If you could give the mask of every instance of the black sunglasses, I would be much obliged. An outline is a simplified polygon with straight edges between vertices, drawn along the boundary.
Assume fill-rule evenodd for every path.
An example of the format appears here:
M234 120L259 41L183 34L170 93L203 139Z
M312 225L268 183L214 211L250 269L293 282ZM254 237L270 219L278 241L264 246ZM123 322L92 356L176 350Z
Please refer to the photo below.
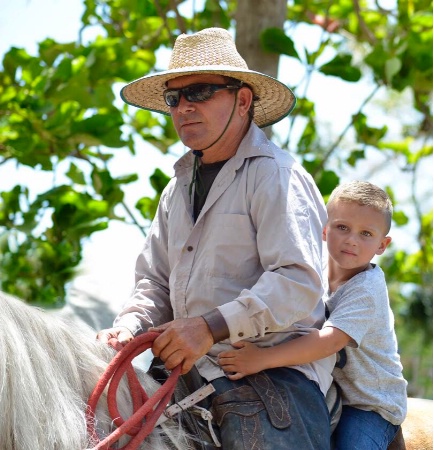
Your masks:
M166 104L170 107L177 107L180 101L181 95L189 102L201 102L209 100L213 96L216 91L227 89L240 89L243 85L232 85L210 84L194 84L180 89L168 89L163 92L163 94Z

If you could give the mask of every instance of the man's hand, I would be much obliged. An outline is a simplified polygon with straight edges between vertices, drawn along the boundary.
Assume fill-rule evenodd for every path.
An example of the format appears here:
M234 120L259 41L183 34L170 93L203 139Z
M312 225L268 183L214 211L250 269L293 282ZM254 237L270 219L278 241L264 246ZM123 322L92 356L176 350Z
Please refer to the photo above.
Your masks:
M155 328L151 328L147 331L154 331L162 333L155 340L152 347L152 351L155 357L159 357L164 362L167 369L171 370L180 364L182 368L181 373L184 374L190 371L195 362L209 351L213 344L213 338L210 330L205 320L201 317L195 317L193 318L177 319Z
M97 335L97 339L103 343L110 344L109 341L113 339L115 342L119 342L123 347L134 338L132 334L126 327L113 327L115 328L106 329L99 331Z

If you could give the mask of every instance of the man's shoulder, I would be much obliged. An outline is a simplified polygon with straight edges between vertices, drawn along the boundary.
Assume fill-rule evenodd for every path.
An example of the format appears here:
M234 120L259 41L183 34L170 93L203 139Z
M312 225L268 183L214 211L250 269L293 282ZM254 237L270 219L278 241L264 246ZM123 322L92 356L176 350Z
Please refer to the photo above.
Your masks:
M287 151L282 149L275 143L267 137L263 131L254 124L252 124L247 134L241 143L237 152L238 156L248 159L254 159L256 163L268 167L276 168L276 166L291 167L297 164L295 158Z
M171 204L173 200L172 200L179 184L179 179L175 176L170 179L168 183L163 190L161 194L159 204L162 205L166 205L167 208L170 204Z
M264 170L270 170L274 171L277 169L286 168L292 170L298 170L305 171L300 164L298 164L294 157L287 152L274 145L273 146L269 146L270 153L266 155L258 155L255 159L254 165L256 164Z

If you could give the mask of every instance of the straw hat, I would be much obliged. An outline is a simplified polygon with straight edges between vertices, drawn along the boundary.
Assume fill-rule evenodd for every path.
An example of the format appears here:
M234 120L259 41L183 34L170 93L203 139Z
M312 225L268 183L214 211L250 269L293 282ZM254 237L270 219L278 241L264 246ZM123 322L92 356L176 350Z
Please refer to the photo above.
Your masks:
M163 92L167 88L166 83L170 80L181 76L201 73L206 74L216 74L235 78L244 82L252 88L254 95L260 99L255 101L254 122L262 128L277 122L290 113L295 105L296 100L294 94L287 86L270 76L257 72L248 69L247 64L237 51L235 44L230 34L227 30L219 28L208 28L191 35L183 34L177 38L172 52L168 70L148 75L130 83L121 90L121 97L126 103L141 108L166 114L170 114L169 108L164 101Z

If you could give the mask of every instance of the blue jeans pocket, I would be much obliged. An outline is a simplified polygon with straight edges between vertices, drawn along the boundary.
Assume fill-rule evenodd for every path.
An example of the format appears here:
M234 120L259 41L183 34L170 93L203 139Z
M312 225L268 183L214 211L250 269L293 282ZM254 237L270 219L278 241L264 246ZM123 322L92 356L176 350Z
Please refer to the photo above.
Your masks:
M324 397L318 387L301 373L288 367L270 370L233 382L224 377L211 381L216 389L212 403L212 414L220 430L220 436L223 449L234 450L330 450L330 419Z
M212 408L214 419L221 430L225 429L221 436L223 448L245 450L243 449L262 450L264 447L264 435L259 414L265 411L265 406L251 386L242 386L230 390L215 397Z

